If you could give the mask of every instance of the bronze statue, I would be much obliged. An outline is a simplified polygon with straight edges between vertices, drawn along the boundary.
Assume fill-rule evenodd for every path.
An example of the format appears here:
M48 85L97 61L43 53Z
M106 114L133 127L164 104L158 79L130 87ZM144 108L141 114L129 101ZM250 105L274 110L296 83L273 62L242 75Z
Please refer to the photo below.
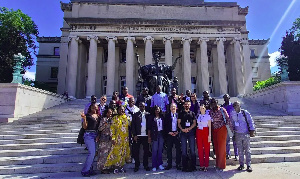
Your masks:
M178 79L175 83L177 83L177 84L173 84L172 80L173 76L173 70L175 69L177 61L181 58L181 56L177 57L173 65L171 66L163 64L159 64L160 57L160 53L158 52L153 55L154 61L155 59L155 64L151 64L143 66L140 65L139 59L139 55L137 55L137 59L139 67L139 71L138 69L139 75L138 82L136 86L137 87L137 91L141 91L140 90L139 88L143 87L147 87L149 90L149 94L152 95L156 92L156 86L161 84L162 88L162 92L169 94L172 85L173 86L177 86L178 89Z

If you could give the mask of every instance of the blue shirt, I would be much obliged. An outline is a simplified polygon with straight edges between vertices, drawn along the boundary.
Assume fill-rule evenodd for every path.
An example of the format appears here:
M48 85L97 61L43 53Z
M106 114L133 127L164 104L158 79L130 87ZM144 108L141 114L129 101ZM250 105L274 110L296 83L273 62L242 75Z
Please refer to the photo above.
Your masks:
M163 112L166 112L167 104L168 106L169 102L168 98L166 94L162 92L158 93L160 94L156 93L152 96L151 105L151 107L154 107L156 105L160 107Z
M225 108L227 113L228 113L229 117L231 116L231 112L234 111L233 105L230 101L228 106L227 104L225 107L225 103L221 106Z
M255 130L255 127L254 122L250 114L247 110L241 110L238 114L234 109L231 113L230 117L232 121L234 126L234 130L236 133L240 133L249 134L249 131L246 120L244 116L242 111L245 111L246 116L249 126L250 130Z

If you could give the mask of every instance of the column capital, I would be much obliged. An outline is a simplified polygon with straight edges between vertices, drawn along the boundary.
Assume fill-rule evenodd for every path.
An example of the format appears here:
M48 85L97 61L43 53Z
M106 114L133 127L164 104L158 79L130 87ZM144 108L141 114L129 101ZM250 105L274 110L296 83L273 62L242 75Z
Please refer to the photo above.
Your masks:
M164 43L168 40L170 40L172 44L174 39L174 38L170 36L166 36L168 37L163 37L163 43L166 44Z
M129 40L133 41L133 43L136 43L135 38L136 37L124 37L124 40L127 42Z
M79 37L77 36L70 36L68 37L69 39L70 42L72 39L76 39L74 40L79 41Z
M183 41L188 41L189 43L190 44L192 40L192 38L190 37L182 37L181 41L182 39L181 43L185 42Z
M241 42L242 38L238 37L234 37L230 44L233 44L238 42L239 44Z
M144 43L148 40L150 40L153 44L154 42L154 38L150 36L147 36L143 38L144 42Z
M197 43L200 44L202 43L200 42L208 42L209 40L209 38L205 37L200 37Z
M216 37L216 41L221 41L219 42L223 41L222 42L226 41L226 38L222 37L218 37L217 39Z
M108 36L105 38L108 42L109 40L116 41L117 41L117 37L113 36Z
M99 39L98 36L94 35L89 35L91 36L87 36L87 40L90 41L92 39L96 40L98 42L96 43L100 43L101 42L97 39Z

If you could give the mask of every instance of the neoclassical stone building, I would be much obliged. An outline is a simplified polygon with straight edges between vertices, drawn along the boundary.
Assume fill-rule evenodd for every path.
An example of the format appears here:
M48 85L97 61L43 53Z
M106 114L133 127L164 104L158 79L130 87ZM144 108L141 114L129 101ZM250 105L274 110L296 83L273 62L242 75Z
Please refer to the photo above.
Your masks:
M126 84L130 94L136 95L136 83L138 79L138 66L137 55L142 66L153 63L153 53L157 51L162 53L161 63L172 65L177 57L182 55L175 68L174 74L179 80L179 94L190 88L200 94L205 90L209 90L213 96L219 96L225 93L235 96L252 92L253 82L270 77L270 69L267 50L260 50L268 44L267 40L248 40L248 32L246 26L246 16L248 12L248 7L243 8L234 2L206 2L202 0L80 0L71 0L71 3L61 3L61 8L64 13L64 23L61 29L62 33L59 50L60 54L58 73L58 94L68 90L69 95L78 98L84 98L93 94L99 96L103 94L111 96L113 91L120 90L122 86ZM39 75L37 66L37 76Z

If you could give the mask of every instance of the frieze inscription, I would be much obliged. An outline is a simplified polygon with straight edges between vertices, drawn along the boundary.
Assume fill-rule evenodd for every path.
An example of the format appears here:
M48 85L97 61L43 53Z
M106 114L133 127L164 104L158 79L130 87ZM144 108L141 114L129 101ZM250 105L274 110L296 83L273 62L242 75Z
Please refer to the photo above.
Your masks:
M239 33L240 29L238 28L230 28L214 27L216 28L208 27L201 27L189 26L185 27L177 26L161 26L157 27L137 26L98 26L92 25L88 26L84 25L83 26L77 25L73 25L72 27L72 31L75 32L80 32L80 31L84 32L88 31L99 32L104 32L125 33L175 33L188 33L192 34L209 33Z

